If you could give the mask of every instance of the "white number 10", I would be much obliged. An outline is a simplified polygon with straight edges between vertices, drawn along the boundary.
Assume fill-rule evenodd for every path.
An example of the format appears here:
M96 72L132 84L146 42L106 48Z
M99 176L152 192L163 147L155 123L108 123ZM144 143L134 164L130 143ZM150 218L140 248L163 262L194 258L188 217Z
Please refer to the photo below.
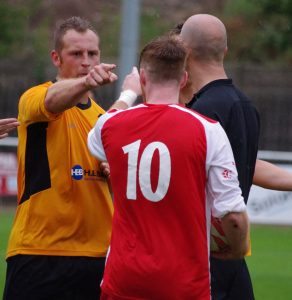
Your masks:
M166 145L160 142L153 142L148 145L144 150L141 156L139 167L138 164L138 154L141 142L141 139L123 147L122 148L125 154L128 154L128 167L127 186L127 190L126 194L128 199L133 200L137 200L137 170L138 174L139 183L141 191L145 198L153 202L158 202L164 198L168 190L170 181L171 171L171 165L170 154L168 149ZM153 157L155 150L158 150L159 154L158 185L157 186L156 191L153 191L151 184L151 165Z

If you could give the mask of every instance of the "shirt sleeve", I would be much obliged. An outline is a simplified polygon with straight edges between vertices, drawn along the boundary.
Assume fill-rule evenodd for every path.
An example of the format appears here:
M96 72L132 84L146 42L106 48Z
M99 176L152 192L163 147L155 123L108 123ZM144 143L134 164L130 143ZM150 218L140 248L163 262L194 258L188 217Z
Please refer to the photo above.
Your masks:
M229 212L241 212L247 209L246 208L239 185L238 176L231 147L228 139L223 129L219 123L212 123L207 133L207 155L206 160L208 181L207 182L207 191L206 189L207 200L211 206L213 217L221 218Z
M94 126L89 133L88 136L87 142L89 150L93 156L97 157L100 161L107 161L107 160L105 152L103 145L102 136L102 129L107 120L108 120L116 114L116 113L120 112L119 110L115 110L106 113L99 118Z
M21 122L29 123L40 122L45 122L54 120L58 118L62 113L55 114L48 111L45 107L44 102L47 92L48 88L52 83L48 82L38 86L33 87L25 92L21 97L19 103L19 118Z
M88 139L87 141L88 147L92 155L96 157L101 161L107 161L103 145L101 139L101 131L98 124L100 119L99 119L96 124L94 128L92 128L88 135Z

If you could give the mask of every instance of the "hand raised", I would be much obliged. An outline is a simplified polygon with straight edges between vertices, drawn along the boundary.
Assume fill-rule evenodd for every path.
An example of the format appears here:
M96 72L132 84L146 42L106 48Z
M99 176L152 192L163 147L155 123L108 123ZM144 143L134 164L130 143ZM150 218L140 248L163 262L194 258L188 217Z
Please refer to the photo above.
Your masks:
M101 64L94 66L85 77L85 82L86 84L90 89L99 86L116 81L118 79L117 75L112 72L112 70L116 68L116 65L112 64L107 64L101 63Z
M140 76L137 68L135 67L134 66L131 73L130 73L126 76L122 85L122 91L129 90L131 90L137 94L137 96L140 96L142 94L140 80Z

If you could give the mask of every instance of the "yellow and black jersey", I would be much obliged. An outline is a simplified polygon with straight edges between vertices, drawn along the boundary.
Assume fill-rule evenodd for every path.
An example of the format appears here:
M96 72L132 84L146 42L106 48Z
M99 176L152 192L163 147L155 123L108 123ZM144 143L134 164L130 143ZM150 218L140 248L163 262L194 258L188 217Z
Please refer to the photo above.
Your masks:
M23 94L19 103L19 120L21 124L18 129L19 144L18 149L18 205L8 247L7 257L19 254L48 255L75 256L88 256L92 257L105 256L109 244L113 207L111 198L106 180L100 175L99 162L89 152L87 146L87 137L88 133L104 110L97 105L93 100L89 99L87 104L80 104L59 114L53 114L47 111L44 105L44 100L49 86L54 83L47 82L30 89Z

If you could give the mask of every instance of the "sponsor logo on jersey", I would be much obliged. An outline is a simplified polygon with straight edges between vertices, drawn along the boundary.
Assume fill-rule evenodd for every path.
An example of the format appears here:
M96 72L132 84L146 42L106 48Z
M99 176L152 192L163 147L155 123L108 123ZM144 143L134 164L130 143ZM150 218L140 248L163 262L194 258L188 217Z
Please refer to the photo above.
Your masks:
M76 165L71 168L71 177L75 180L83 180L81 179L88 180L104 180L104 178L101 173L100 171L96 170L85 169L83 168L79 165Z
M225 169L222 173L223 177L227 179L231 179L231 170L229 170Z

